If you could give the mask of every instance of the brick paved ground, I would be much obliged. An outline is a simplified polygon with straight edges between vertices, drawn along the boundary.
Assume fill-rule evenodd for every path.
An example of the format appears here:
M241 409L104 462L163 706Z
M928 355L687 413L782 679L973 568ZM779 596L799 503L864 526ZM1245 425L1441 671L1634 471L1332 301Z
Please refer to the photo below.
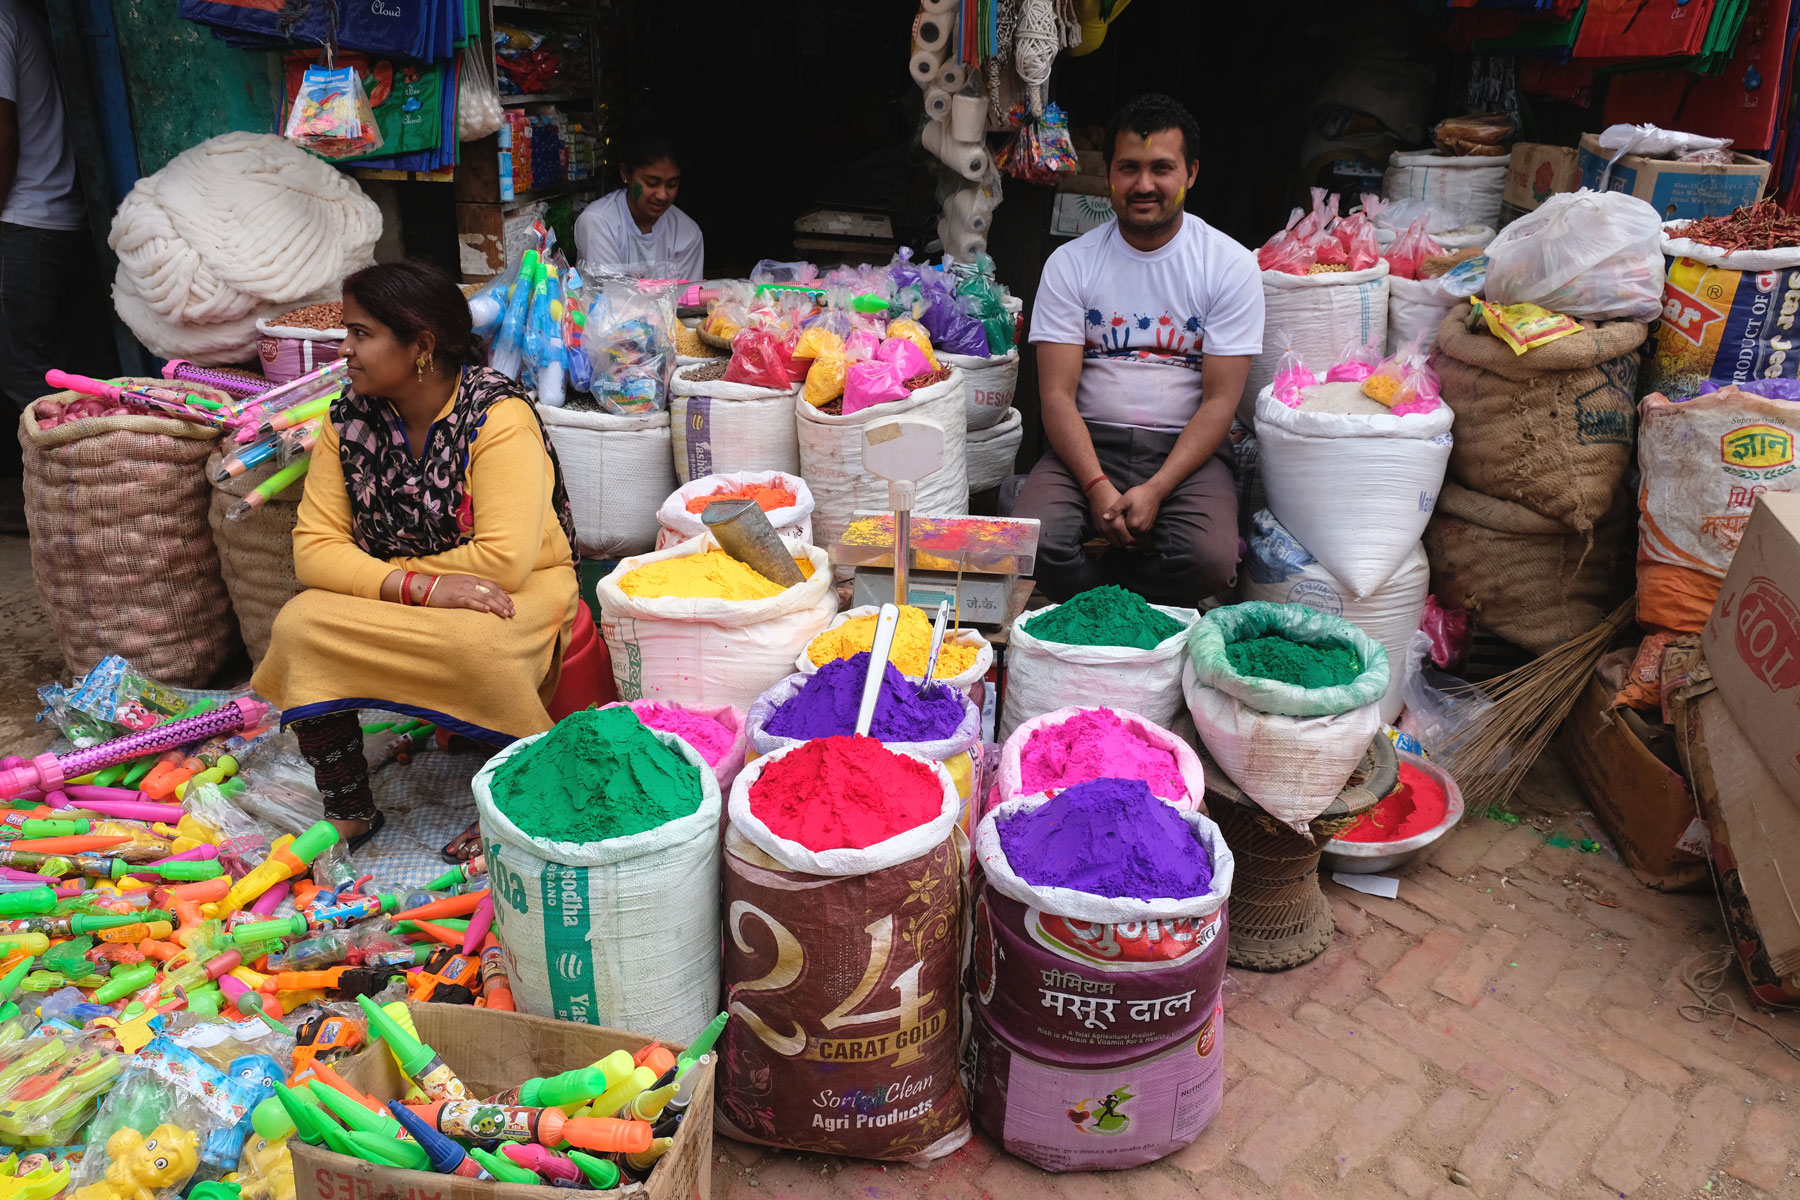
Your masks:
M1190 1148L1156 1165L1105 1175L1046 1175L1003 1154L983 1137L928 1170L770 1152L718 1139L713 1181L718 1200L835 1197L893 1200L1125 1200L1348 1197L1357 1200L1500 1200L1800 1196L1800 1063L1746 1027L1725 1038L1727 1019L1685 1020L1683 968L1724 943L1711 893L1675 896L1648 891L1609 856L1547 845L1546 832L1589 837L1593 822L1556 763L1544 763L1515 804L1529 825L1473 819L1405 873L1397 902L1327 886L1338 920L1332 947L1310 965L1278 976L1232 970L1225 985L1227 1090L1222 1113ZM1800 1018L1753 1018L1800 1045ZM1750 1014L1734 964L1724 993Z

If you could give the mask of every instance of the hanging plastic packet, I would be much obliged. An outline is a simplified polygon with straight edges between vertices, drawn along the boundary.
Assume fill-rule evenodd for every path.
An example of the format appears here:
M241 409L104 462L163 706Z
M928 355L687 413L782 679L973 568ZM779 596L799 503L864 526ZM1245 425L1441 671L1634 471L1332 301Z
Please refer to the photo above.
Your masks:
M283 131L286 138L324 157L336 159L369 154L380 149L384 142L358 72L352 67L335 68L315 66L306 69Z
M1381 361L1381 353L1377 346L1362 343L1352 338L1341 348L1336 360L1326 374L1325 382L1362 382L1372 374Z
M1579 322L1564 314L1552 312L1535 304L1521 303L1501 306L1490 304L1478 297L1470 296L1471 302L1483 317L1489 330L1514 350L1516 355L1523 355L1532 349L1578 332L1583 328Z
M1318 380L1292 345L1291 337L1284 329L1280 334L1284 349L1278 361L1271 391L1275 399L1293 409L1301 408L1303 401L1303 389L1317 384Z

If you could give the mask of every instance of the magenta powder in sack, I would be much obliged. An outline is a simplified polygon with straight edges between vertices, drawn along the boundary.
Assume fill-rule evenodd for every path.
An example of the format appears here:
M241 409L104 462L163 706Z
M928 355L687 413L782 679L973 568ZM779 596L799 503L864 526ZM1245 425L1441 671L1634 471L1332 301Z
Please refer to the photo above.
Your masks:
M866 651L826 663L799 691L770 717L764 731L781 738L804 739L853 734L870 654ZM914 743L945 740L955 733L966 717L962 694L945 685L933 683L922 697L917 694L917 685L907 680L890 661L885 667L870 734L881 741Z
M1056 725L1038 728L1023 748L1020 757L1020 796L1046 792L1102 777L1135 778L1146 781L1154 794L1183 804L1190 798L1174 752L1152 744L1116 713L1107 709L1084 710Z
M1068 788L1037 808L996 822L1000 844L1014 873L1033 886L1067 888L1106 898L1190 899L1206 895L1213 875L1208 852L1176 810L1154 796L1143 780L1102 778Z
M734 738L733 733L718 721L708 716L663 703L639 701L629 705L643 724L651 728L677 736L698 752L710 767L716 767L731 748Z

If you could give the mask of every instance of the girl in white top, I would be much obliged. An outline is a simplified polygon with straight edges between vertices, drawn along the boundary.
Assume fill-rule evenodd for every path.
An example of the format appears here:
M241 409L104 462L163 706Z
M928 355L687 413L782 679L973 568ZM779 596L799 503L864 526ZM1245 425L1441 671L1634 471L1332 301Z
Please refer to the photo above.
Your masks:
M699 282L704 276L704 241L699 225L673 204L680 187L680 163L672 142L659 132L643 132L622 140L620 172L624 187L587 206L577 218L574 230L582 273L609 271L639 276L666 277Z

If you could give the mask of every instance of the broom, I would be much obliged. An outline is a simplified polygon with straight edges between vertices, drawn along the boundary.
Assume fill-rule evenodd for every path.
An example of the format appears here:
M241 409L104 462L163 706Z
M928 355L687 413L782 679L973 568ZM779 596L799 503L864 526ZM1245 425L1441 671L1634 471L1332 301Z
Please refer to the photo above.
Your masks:
M1443 766L1460 784L1468 812L1479 813L1504 805L1542 753L1584 689L1600 658L1608 651L1623 628L1634 620L1637 600L1634 594L1597 626L1524 665L1490 680L1479 689L1493 702L1460 733Z

